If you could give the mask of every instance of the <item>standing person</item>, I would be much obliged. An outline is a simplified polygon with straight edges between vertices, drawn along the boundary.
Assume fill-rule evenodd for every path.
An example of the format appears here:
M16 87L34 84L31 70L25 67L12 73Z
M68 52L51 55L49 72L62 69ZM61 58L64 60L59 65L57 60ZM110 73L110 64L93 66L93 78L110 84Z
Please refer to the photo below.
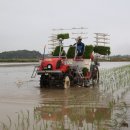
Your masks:
M84 43L80 42L82 41L82 37L80 36L76 38L76 43L74 45L78 46L75 48L77 48L76 52L77 50L77 56L81 57L81 55L82 57L85 49L85 47Z

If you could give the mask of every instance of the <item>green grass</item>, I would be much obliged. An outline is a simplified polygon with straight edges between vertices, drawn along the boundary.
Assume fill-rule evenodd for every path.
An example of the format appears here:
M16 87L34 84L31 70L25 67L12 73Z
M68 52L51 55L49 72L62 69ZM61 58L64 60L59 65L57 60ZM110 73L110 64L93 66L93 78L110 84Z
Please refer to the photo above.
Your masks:
M38 62L40 60L38 59L0 59L0 62Z

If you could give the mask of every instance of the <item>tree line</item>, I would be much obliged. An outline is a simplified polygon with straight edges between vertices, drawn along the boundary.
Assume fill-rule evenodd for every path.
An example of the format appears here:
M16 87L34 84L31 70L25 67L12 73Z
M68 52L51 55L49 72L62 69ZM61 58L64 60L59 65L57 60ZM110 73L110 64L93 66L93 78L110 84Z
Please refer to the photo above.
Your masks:
M35 59L40 58L42 57L42 54L38 51L32 50L34 51L24 50L18 50L16 51L7 51L0 53L0 59L34 59L37 58Z

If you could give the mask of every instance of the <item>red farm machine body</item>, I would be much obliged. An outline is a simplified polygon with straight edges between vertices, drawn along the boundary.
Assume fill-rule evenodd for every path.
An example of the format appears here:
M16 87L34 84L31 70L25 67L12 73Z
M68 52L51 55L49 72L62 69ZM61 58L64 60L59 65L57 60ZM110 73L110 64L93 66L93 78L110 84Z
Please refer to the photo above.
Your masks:
M73 58L68 58L66 55L62 56L63 50L62 48L66 46L63 46L62 41L60 41L59 48L59 52L57 56L52 56L54 55L44 57L41 61L40 67L39 65L36 69L37 76L38 75L40 75L40 87L50 87L57 86L63 88L69 88L69 87L78 85L79 86L84 86L84 87L92 85L98 84L99 80L99 75L98 64L92 59L95 58L91 55L92 56L88 59L85 59L81 57L77 57L76 54L76 46L75 49L75 53ZM34 74L35 73L31 74L34 75Z

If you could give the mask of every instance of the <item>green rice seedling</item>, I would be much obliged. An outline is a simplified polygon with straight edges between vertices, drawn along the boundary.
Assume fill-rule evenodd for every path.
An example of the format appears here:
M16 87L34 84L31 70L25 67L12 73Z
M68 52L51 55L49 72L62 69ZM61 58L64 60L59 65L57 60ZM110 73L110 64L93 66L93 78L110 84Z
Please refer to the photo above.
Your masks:
M113 113L111 120L110 120L106 123L106 127L107 126L112 129L114 130L119 129L121 128L122 124L122 123L127 122L127 113L126 115L127 110L127 106L125 102L121 102L117 104L116 103L113 107L112 105Z
M18 124L14 123L14 126L15 130L18 130L19 128L20 127L16 125Z
M8 129L7 125L2 122L1 121L1 126L2 130L8 130Z
M0 126L2 129L3 130L10 130L11 128L12 123L10 117L8 115L7 117L9 121L9 126L2 122L0 122Z
M101 91L102 89L104 93L112 93L112 95L119 90L121 92L119 92L120 94L119 95L125 91L125 90L129 84L130 72L129 74L130 68L129 66L122 66L124 67L120 67L107 70L101 70L100 74L101 73L100 79L102 83L100 86L102 88ZM117 100L120 100L118 99L122 96L117 96Z
M8 115L7 117L9 121L9 125L8 129L11 129L12 123L11 119Z

